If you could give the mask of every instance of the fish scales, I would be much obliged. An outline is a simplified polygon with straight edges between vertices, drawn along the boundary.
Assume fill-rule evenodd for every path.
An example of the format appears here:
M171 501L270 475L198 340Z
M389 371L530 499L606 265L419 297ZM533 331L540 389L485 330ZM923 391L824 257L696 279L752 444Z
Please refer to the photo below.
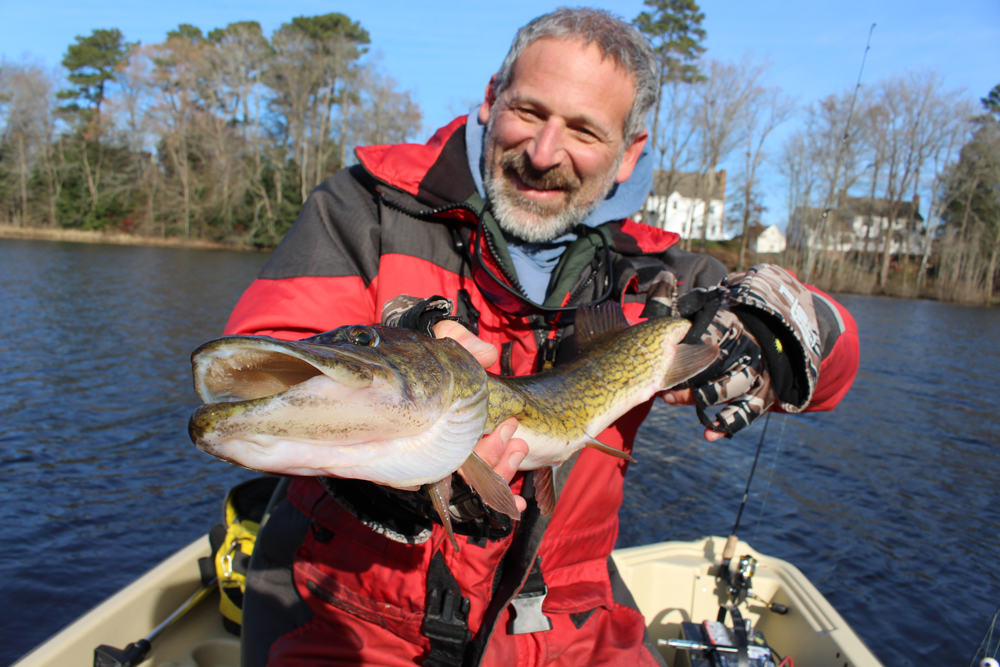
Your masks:
M521 469L529 469L561 463L610 423L657 392L669 387L664 385L672 359L671 351L690 326L685 319L658 319L619 331L607 333L588 345L583 353L564 365L541 374L518 378L498 378L490 376L490 416L487 427L492 427L512 416L518 418L519 428L515 435L531 442L544 433L547 439L562 442L565 451L530 452ZM517 395L517 400L508 399L509 394Z

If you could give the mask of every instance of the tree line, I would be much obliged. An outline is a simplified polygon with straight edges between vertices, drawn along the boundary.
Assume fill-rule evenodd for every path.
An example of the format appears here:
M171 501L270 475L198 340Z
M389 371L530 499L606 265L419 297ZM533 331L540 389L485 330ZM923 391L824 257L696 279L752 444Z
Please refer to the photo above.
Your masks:
M421 127L421 109L368 54L371 36L359 23L338 12L310 17L296 17L266 37L256 21L237 22L204 34L198 27L182 23L157 44L129 43L118 29L98 29L69 45L62 60L67 86L61 87L61 77L36 63L4 61L0 66L0 221L17 225L124 231L144 235L220 240L257 245L274 245L287 230L310 190L347 162L354 145L412 141Z
M649 38L659 61L660 91L649 120L650 144L667 194L684 173L698 173L696 199L702 200L702 215L706 217L720 164L729 166L725 222L739 239L737 269L751 262L748 246L751 228L761 221L765 170L770 170L782 184L791 247L776 260L805 279L835 291L932 296L949 300L990 303L996 283L1000 241L1000 85L976 104L962 91L947 89L938 73L923 71L902 73L801 106L767 83L768 62L748 57L734 63L705 58L703 14L694 0L645 0L646 9L633 22ZM773 146L773 130L795 117L801 122L780 146ZM700 246L705 247L708 223L700 225ZM699 239L685 239L688 248Z

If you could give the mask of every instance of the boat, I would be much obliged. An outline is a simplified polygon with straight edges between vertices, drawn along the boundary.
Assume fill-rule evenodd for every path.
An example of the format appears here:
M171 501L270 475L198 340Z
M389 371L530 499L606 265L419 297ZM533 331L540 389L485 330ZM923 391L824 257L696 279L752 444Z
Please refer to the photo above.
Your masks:
M189 544L17 661L12 667L89 667L95 664L95 648L102 646L123 649L154 633L144 667L240 667L240 640L224 628L217 585L203 586L197 559L211 555L207 536ZM718 610L732 600L730 578L723 576L722 558L728 538L712 536L687 542L673 541L616 550L612 555L623 581L628 585L668 666L737 664L736 650L725 646L714 634L703 635L701 641L682 634L718 628ZM729 540L742 572L752 564L752 588L737 607L738 612L774 651L770 660L752 661L752 665L794 665L814 667L881 667L881 663L811 582L794 565L758 552L744 542ZM728 661L712 662L711 655L730 655Z

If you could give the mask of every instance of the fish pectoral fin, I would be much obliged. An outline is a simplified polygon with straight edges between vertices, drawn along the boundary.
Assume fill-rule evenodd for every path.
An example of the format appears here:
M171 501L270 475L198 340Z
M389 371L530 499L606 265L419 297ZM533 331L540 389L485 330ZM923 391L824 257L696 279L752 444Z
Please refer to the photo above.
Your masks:
M625 459L633 463L638 462L628 453L611 447L600 442L593 438L591 438L584 443L586 447L588 447L617 458Z
M557 501L557 497L554 479L555 471L558 466L546 466L537 469L533 472L535 496L540 511L542 515L551 515L554 510Z
M472 453L460 469L464 474L467 481L487 506L508 516L515 520L520 520L520 515L512 492L508 483L476 454Z
M719 347L714 344L702 344L678 344L673 362L668 370L663 382L664 388L671 388L693 377L710 366L719 357Z
M451 475L437 482L425 485L426 486L434 507L438 513L448 537L457 552L461 551L459 545L453 531L449 507L451 503L452 492L451 487Z

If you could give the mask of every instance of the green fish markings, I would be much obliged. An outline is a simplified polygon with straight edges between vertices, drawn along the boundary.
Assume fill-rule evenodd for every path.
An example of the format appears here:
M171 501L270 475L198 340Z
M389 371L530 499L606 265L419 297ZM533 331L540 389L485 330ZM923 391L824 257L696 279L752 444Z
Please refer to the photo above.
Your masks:
M379 326L348 325L301 341L283 341L263 336L227 336L201 345L192 355L195 390L205 404L194 412L189 423L190 438L201 451L250 469L279 474L355 478L406 490L425 486L453 544L458 548L450 523L451 474L460 470L485 504L516 519L520 518L509 485L472 451L482 436L513 415L519 422L514 436L526 440L530 451L518 469L534 471L536 496L543 514L552 512L556 503L553 470L586 445L618 457L634 460L622 451L601 444L594 437L635 406L701 372L719 356L717 346L680 344L691 324L685 319L657 318L629 327L617 303L578 311L575 325L580 354L564 365L536 375L509 379L486 373L472 355L451 339L434 339L409 330Z

